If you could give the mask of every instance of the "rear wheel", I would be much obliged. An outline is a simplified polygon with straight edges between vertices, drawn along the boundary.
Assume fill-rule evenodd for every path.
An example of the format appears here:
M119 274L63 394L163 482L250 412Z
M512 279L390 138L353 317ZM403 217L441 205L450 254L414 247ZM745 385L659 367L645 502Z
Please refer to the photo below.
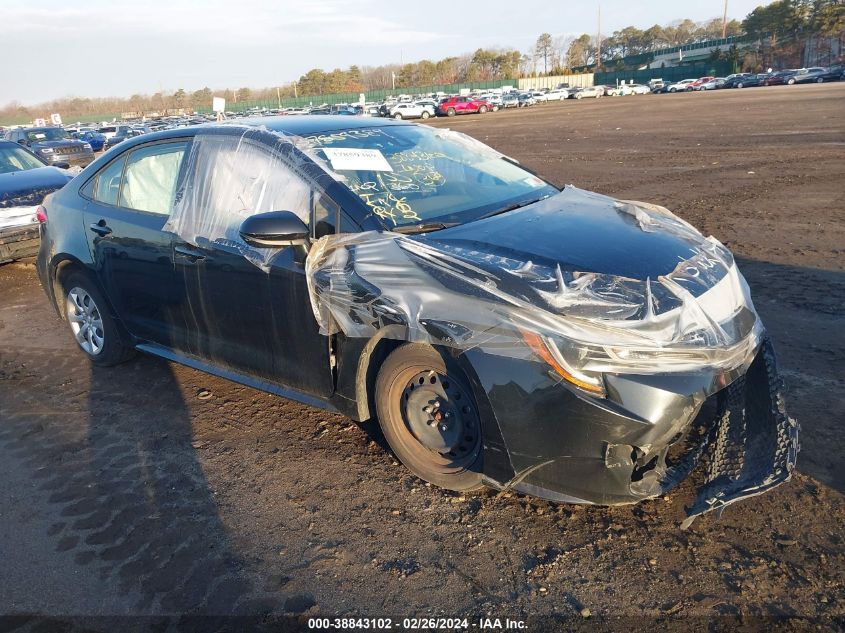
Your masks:
M424 119L428 119L430 116L429 112L426 110L424 110L421 115L421 118Z
M405 344L395 350L387 357L378 374L375 387L375 401L379 424L392 450L404 465L421 478L433 484L450 490L465 491L482 487L481 480L482 449L481 442L481 424L478 409L463 373L449 363L431 346L420 344Z
M488 110L486 106L480 106L478 110L479 113L482 114L486 113L487 111Z
M817 83L823 83L824 81L824 79L820 77L817 79Z
M106 301L100 293L96 285L83 274L76 272L67 276L62 282L65 316L73 336L80 348L94 364L104 366L117 365L134 355L134 350L114 319L109 313Z
M393 118L397 120L401 120L403 117L404 116L400 113L395 113L393 116Z

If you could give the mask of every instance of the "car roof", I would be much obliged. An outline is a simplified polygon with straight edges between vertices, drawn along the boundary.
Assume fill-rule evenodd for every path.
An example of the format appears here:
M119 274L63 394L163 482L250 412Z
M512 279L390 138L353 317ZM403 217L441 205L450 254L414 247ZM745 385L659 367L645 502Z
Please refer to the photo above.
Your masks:
M321 115L315 116L304 115L300 116L255 117L236 119L223 123L213 122L152 132L130 138L120 146L127 149L152 141L192 136L199 131L213 129L223 131L231 129L233 133L245 127L265 128L271 131L289 135L300 136L328 133L343 130L395 126L411 126L415 123L380 118L354 117L339 115Z
M302 136L349 129L361 129L400 125L414 125L410 123L366 117L353 117L338 115L313 116L305 115L294 117L258 117L236 120L235 125L245 125L253 127L265 127L270 130L286 134ZM228 124L220 124L224 126Z

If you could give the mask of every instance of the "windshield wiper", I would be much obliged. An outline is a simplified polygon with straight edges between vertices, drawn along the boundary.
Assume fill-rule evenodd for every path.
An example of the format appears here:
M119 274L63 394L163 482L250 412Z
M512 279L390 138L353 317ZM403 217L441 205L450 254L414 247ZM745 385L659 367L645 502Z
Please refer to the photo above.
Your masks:
M393 228L392 232L407 234L413 234L429 232L448 228L460 224L457 222L448 223L436 222L430 222L411 225L405 225Z
M541 197L527 201L512 204L488 213L482 215L473 219L472 221L477 221L512 211L533 204L542 200L550 196L541 196Z

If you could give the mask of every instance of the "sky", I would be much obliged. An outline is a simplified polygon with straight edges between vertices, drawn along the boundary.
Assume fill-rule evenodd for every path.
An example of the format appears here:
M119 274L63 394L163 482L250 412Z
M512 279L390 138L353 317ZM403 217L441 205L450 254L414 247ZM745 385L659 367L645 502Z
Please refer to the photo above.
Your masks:
M313 67L330 69L441 58L473 51L480 47L507 47L527 51L542 31L557 37L596 31L598 7L601 3L603 34L630 25L645 28L685 17L700 21L722 16L723 0L654 0L643 2L628 0L485 0L469 2L386 2L382 0L15 0L0 0L0 22L4 45L0 105L13 101L29 105L64 96L124 96L165 91L248 87L257 88L289 84ZM740 20L764 0L729 0L728 16Z

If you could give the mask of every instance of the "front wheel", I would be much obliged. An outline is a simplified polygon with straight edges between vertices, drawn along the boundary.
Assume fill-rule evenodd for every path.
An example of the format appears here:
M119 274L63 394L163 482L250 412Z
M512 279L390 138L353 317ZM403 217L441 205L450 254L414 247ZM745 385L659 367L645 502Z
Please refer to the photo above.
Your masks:
M79 347L94 364L102 366L110 366L118 364L128 359L134 354L134 350L126 339L117 323L110 314L105 300L94 283L86 276L80 273L71 273L62 283L64 298L65 317L70 327L71 333Z
M482 487L482 459L481 422L478 409L466 379L461 371L429 345L403 344L387 357L378 374L375 387L375 403L379 424L390 447L402 463L423 480L450 490L467 491Z
M789 79L787 82L788 85L793 85L795 84L795 80L793 79Z
M449 117L455 116L456 112L454 108L451 107L447 109L446 114Z
M480 108L479 106L478 112L481 114L483 114L487 112L487 107L485 106L481 106Z
M397 120L401 120L403 119L403 115L400 113L395 113L393 116L393 118Z
M817 83L823 83L824 81L824 79L820 77L820 78L817 79Z

